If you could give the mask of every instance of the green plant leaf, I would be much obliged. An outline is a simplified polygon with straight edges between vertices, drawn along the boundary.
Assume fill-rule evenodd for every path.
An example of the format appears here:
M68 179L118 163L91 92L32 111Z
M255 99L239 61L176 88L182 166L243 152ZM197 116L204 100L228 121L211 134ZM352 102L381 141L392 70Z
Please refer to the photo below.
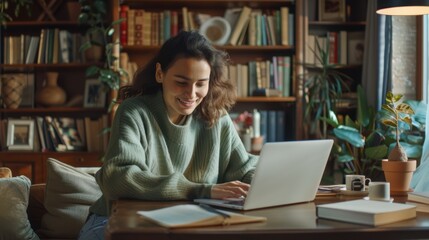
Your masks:
M424 137L419 135L406 134L405 137L404 137L407 143L421 145L424 143Z
M390 119L382 119L381 121L384 125L396 128L397 124L398 123L394 120Z
M393 94L393 98L395 104L397 102L404 96L401 94Z
M87 41L88 42L84 42L80 47L79 50L80 52L84 52L85 51L91 47L92 47L92 46L91 42Z
M402 113L406 114L410 114L410 115L414 114L414 110L411 107L411 106L405 103L400 103L396 108L396 110Z
M100 68L96 66L91 66L87 68L85 74L86 77L92 77L98 74L100 70Z
M364 150L366 158L373 159L382 159L387 157L388 147L385 145L381 145L379 146L371 147L367 148Z
M359 126L351 119L349 115L346 115L345 120L345 125L349 127L356 128L354 129L359 129Z
M353 156L352 156L348 154L343 154L345 155L339 155L337 159L338 162L343 163L350 162L354 160Z
M107 36L113 36L114 32L114 28L109 28L107 32Z
M373 131L375 132L371 132L366 139L365 143L365 147L373 147L381 145L385 139L384 135L377 131Z
M364 92L362 87L359 85L357 89L358 97L358 105L357 120L360 125L365 127L369 125L370 120L369 119L369 110L367 101L366 96Z
M382 110L383 108L386 112L385 113L386 115L390 115L390 114L394 116L396 116L396 111L393 106L392 106L388 104L383 104L382 106Z
M89 15L87 13L83 12L82 12L79 14L78 21L81 24L87 24L89 19Z
M334 129L333 128L334 135L338 138L343 140L349 143L355 147L359 147L357 148L363 147L365 143L364 138L356 129L349 127L341 125L340 126Z

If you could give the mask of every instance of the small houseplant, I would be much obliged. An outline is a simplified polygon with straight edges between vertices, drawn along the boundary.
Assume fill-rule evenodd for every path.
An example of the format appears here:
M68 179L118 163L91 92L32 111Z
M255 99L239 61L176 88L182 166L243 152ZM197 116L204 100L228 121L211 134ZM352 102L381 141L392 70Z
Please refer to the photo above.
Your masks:
M305 87L304 96L306 100L305 119L307 124L309 125L311 134L318 138L326 138L328 134L328 126L326 122L322 120L329 117L330 112L336 112L336 104L341 97L344 91L349 91L349 88L346 82L352 80L349 76L337 70L338 68L338 64L331 64L329 58L329 45L321 46L317 40L316 43L316 49L310 49L315 56L316 64L306 64L306 69L309 71L304 75L305 79Z
M13 16L18 17L22 9L26 10L28 15L31 15L31 4L33 4L33 0L0 0L0 25L4 25L8 22L13 20L11 15L10 15L8 11L10 6L12 3L14 7L13 12Z
M115 26L116 26L125 19L120 19L109 23L107 20L107 10L106 1L102 0L79 0L81 7L81 12L79 16L79 23L88 27L85 33L87 41L83 43L80 49L83 52L90 51L95 48L104 49L104 53L102 57L104 61L102 67L96 64L88 68L86 72L86 77L96 77L106 86L111 89L115 90L119 88L121 75L126 74L124 70L120 68L117 63L118 58L115 54L114 49L120 45L119 40L114 38Z
M386 96L386 103L382 105L383 113L380 120L383 124L394 129L396 138L396 142L394 147L390 152L387 159L382 160L382 167L386 180L386 181L390 182L391 195L403 195L407 194L413 173L416 168L416 160L409 160L406 152L400 143L400 131L403 124L411 129L412 125L412 121L410 115L414 114L414 112L410 105L400 102L402 95L400 94L395 94L388 92Z
M354 121L347 115L343 124L339 124L335 114L331 113L328 119L324 119L332 128L331 133L335 140L335 143L331 154L337 160L338 168L343 174L361 174L370 178L374 181L383 180L382 160L388 158L389 149L393 149L396 144L396 130L393 134L391 129L383 126L377 123L379 118L386 115L385 110L381 110L377 112L367 103L365 93L360 85L357 89L358 95L358 102L357 117ZM426 109L426 103L413 100L404 101L415 109L414 113L411 117L414 128L404 131L400 135L400 144L405 150L408 156L417 159L421 157Z

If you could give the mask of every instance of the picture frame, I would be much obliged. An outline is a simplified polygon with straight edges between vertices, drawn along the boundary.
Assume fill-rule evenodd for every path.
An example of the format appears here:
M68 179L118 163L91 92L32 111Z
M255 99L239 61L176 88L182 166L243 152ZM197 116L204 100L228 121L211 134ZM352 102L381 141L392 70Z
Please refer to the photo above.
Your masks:
M14 119L9 119L7 127L7 148L10 150L33 150L34 146L34 120Z
M318 5L319 3L319 21L338 21L345 22L346 20L346 0L319 0Z
M91 108L103 108L105 107L106 99L106 91L102 83L97 79L87 79L85 83L84 100L84 107Z

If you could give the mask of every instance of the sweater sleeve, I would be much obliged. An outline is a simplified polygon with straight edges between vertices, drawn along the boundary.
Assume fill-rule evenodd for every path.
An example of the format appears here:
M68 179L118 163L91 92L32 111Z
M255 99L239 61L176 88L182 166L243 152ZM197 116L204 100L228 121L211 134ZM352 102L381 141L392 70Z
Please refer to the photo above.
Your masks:
M223 182L233 181L238 179L246 183L250 183L254 173L257 162L259 160L259 156L254 155L247 152L236 130L230 117L228 116L221 119L225 122L223 123L224 129L222 135L223 149L220 151L223 153L228 153L229 155L224 156L225 162L226 163L225 170L223 174Z
M212 185L192 182L187 179L182 173L174 173L167 175L163 175L151 170L147 163L146 152L148 145L144 136L146 134L140 111L141 106L126 105L124 101L118 110L112 128L108 150L105 156L104 164L96 176L97 181L103 193L104 197L108 200L112 200L120 198L133 198L147 200L172 200L187 199L199 197L209 197Z

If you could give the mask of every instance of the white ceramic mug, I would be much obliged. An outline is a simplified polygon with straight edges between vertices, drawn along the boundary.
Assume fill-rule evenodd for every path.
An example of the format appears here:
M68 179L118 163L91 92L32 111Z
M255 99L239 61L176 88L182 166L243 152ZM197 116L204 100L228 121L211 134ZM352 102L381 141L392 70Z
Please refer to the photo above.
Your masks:
M347 175L345 176L346 184L346 190L351 191L365 191L365 186L367 182L371 182L371 179L367 178L363 175Z
M371 182L369 183L368 192L368 196L369 200L388 201L390 200L390 183L388 182Z

